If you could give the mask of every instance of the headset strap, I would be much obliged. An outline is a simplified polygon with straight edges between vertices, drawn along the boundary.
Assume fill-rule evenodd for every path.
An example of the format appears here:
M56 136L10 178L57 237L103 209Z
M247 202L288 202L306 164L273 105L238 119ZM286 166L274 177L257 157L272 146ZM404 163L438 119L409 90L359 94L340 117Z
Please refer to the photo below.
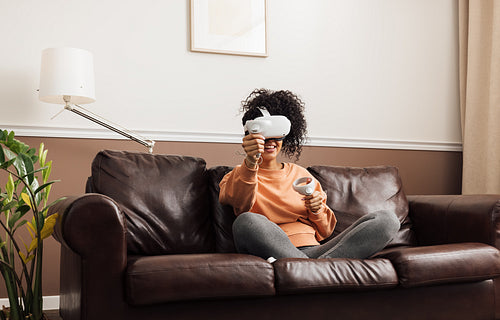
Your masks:
M259 109L262 115L265 116L271 116L267 109L263 106L259 107Z

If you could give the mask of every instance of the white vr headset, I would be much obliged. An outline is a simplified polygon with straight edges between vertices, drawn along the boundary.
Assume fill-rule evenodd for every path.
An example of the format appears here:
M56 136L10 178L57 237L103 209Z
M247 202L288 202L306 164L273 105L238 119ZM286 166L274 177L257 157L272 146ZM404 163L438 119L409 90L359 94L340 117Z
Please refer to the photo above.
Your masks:
M259 109L263 116L255 118L254 120L249 120L245 122L244 128L245 132L251 133L253 134L258 133L262 135L266 138L282 138L286 136L290 131L291 124L289 120L284 116L280 115L271 115L265 107L260 107Z

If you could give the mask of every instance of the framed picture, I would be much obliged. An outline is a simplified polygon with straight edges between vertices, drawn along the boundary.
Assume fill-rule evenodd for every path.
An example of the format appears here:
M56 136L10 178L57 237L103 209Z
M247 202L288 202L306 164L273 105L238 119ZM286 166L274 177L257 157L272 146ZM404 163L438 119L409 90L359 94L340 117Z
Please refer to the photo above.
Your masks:
M267 0L190 0L191 38L191 51L263 57L268 57L267 42Z

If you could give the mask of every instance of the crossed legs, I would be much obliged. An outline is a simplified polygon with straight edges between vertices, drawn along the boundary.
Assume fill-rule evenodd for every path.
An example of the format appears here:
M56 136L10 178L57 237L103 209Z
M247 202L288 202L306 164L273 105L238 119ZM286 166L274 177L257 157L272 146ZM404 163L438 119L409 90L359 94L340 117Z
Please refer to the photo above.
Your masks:
M259 256L265 259L272 257L277 259L284 258L353 258L364 259L383 249L391 240L400 228L400 223L395 214L390 211L383 210L364 215L336 237L321 245L302 248L298 248L293 245L283 230L276 224L272 222L262 215L249 212L244 213L238 216L233 225L233 236L238 252Z

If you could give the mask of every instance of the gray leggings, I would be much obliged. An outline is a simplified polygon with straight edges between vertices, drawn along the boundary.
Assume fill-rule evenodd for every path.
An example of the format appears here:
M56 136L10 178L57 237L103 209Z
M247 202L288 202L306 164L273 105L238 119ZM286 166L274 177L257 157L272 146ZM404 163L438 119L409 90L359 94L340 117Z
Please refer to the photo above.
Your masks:
M277 225L264 216L259 214L248 212L239 215L233 225L233 235L236 248L238 252L255 255L265 259L272 257L277 259L284 258L353 258L362 259L367 258L384 248L392 239L400 228L400 222L392 211L378 211L363 216L336 237L321 245L297 248L293 245L284 231Z

